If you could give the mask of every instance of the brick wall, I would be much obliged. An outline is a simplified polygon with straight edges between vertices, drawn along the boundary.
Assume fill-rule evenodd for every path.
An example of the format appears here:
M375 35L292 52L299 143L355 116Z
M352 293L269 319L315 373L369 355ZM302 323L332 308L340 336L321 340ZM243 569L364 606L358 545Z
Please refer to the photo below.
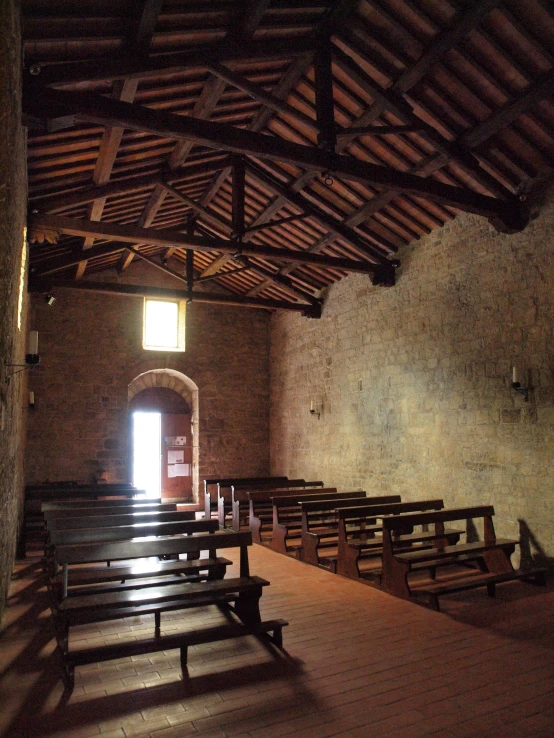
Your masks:
M26 373L21 373L6 383L5 363L23 363L25 349L25 338L27 334L26 309L27 296L25 290L20 330L18 326L18 310L22 252L26 210L25 135L20 123L20 79L21 57L19 15L19 3L11 0L0 0L0 108L1 114L0 137L0 614L1 618L15 554L16 540L22 503L24 433L26 385Z
M554 556L554 243L554 193L550 192L539 216L523 233L507 237L494 231L484 219L465 215L401 251L402 266L396 288L374 288L364 275L349 276L330 289L320 322L282 313L271 320L271 473L322 479L343 489L362 487L373 493L398 492L407 500L442 496L448 506L495 504L498 533L516 537L521 529L536 553L538 545L550 557ZM515 363L533 387L529 403L511 389L510 367ZM309 408L312 399L322 418L310 417Z
M55 291L56 303L49 307L41 297L33 298L33 311L41 342L42 366L31 379L37 405L29 420L27 466L27 482L61 479L88 480L98 467L107 468L109 481L130 480L127 455L128 384L140 374L153 369L172 368L189 377L199 387L199 465L200 477L219 475L267 475L269 463L268 419L269 397L268 364L268 334L269 318L267 312L194 303L187 307L186 351L182 354L144 351L142 347L142 299L133 297L95 294L60 289ZM125 281L174 287L146 265L134 264L123 276L110 271L97 276L102 281Z

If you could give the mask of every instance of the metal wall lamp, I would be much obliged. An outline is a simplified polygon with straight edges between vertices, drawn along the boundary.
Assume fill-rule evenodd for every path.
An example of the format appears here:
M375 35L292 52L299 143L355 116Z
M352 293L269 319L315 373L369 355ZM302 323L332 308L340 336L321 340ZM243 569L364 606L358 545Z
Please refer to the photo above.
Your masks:
M28 351L25 355L25 364L11 364L6 361L5 364L6 368L17 368L17 370L6 374L5 380L7 384L12 377L22 372L31 369L40 363L40 357L38 353L38 331L29 331L28 347Z

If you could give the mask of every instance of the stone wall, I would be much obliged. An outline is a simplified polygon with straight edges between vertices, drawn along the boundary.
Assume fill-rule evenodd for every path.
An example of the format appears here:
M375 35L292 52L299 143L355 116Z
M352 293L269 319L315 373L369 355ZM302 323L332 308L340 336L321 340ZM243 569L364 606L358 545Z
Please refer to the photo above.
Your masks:
M16 539L22 507L24 428L26 409L26 372L19 374L6 382L6 374L16 370L5 367L5 363L23 363L27 330L25 273L23 279L22 303L19 309L22 254L26 216L26 169L25 134L21 124L20 70L21 60L19 5L15 0L0 0L0 269L0 620L2 614L15 554Z
M320 322L282 313L271 319L271 473L322 479L344 490L361 487L372 493L400 493L405 500L442 497L448 506L494 504L498 533L516 537L521 529L534 550L554 557L554 194L550 193L538 217L520 234L508 236L497 233L483 218L464 215L401 251L402 265L395 288L373 288L367 276L349 276L330 289ZM511 389L511 365L516 364L533 389L528 403ZM321 420L308 414L312 398Z
M55 305L49 306L40 296L33 299L33 311L41 338L42 367L32 378L36 407L29 421L27 467L27 482L62 479L88 480L98 467L107 468L109 481L130 481L128 458L128 385L143 372L167 368L181 372L197 385L199 401L199 464L200 482L207 475L267 475L269 465L268 412L269 405L268 342L269 318L267 312L194 303L187 306L186 351L182 353L153 352L142 350L142 325L143 303L141 298L57 289ZM97 275L103 281L127 281L173 287L147 265L133 264L127 273L117 276L114 271Z

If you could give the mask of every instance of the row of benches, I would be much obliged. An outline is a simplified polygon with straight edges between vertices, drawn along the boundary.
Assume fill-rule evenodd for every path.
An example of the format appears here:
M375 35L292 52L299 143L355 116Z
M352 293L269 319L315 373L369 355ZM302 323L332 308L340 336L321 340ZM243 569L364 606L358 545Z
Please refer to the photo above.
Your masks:
M225 484L231 488L231 506L242 499L235 493L238 488L249 501L249 528L256 542L264 543L279 552L293 555L307 563L327 567L332 571L354 579L379 585L387 592L405 598L423 598L438 610L440 595L486 586L488 594L494 596L496 584L512 580L523 579L545 585L545 569L515 570L509 559L520 541L496 538L493 525L494 507L486 506L445 510L443 500L428 500L403 503L398 495L368 498L365 492L338 493L335 488L327 488L295 490L291 488L275 489L281 480L248 487L225 479ZM459 542L466 532L466 521L481 519L484 535L483 541ZM453 529L444 526L449 522L464 523Z
M256 635L280 648L282 644L282 628L288 623L281 619L262 621L259 606L262 591L270 582L249 573L248 550L253 540L249 532L220 531L217 520L194 520L194 513L178 511L173 503L138 502L127 499L93 500L57 500L53 488L50 500L40 503L46 545L44 563L50 586L52 611L58 649L62 657L64 682L68 691L73 689L75 667L82 664L176 648L180 649L182 668L186 668L188 646L246 635ZM154 632L146 637L102 646L75 650L70 648L69 633L73 626L148 614L154 614ZM216 605L225 615L225 624L178 633L162 634L161 617L165 612ZM226 577L226 569L232 562L219 554L220 550L239 548L239 576Z

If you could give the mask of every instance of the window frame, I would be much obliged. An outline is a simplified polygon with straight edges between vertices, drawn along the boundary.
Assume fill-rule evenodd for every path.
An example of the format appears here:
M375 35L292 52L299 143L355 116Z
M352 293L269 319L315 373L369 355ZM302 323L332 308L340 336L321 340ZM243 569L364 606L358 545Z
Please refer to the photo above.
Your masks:
M142 347L144 351L156 351L166 353L181 353L185 351L186 306L186 300L178 299L150 297L144 297L143 302L143 316ZM147 312L147 305L149 302L154 303L168 303L177 305L177 325L176 346L166 347L168 346L157 346L148 344L146 340Z

